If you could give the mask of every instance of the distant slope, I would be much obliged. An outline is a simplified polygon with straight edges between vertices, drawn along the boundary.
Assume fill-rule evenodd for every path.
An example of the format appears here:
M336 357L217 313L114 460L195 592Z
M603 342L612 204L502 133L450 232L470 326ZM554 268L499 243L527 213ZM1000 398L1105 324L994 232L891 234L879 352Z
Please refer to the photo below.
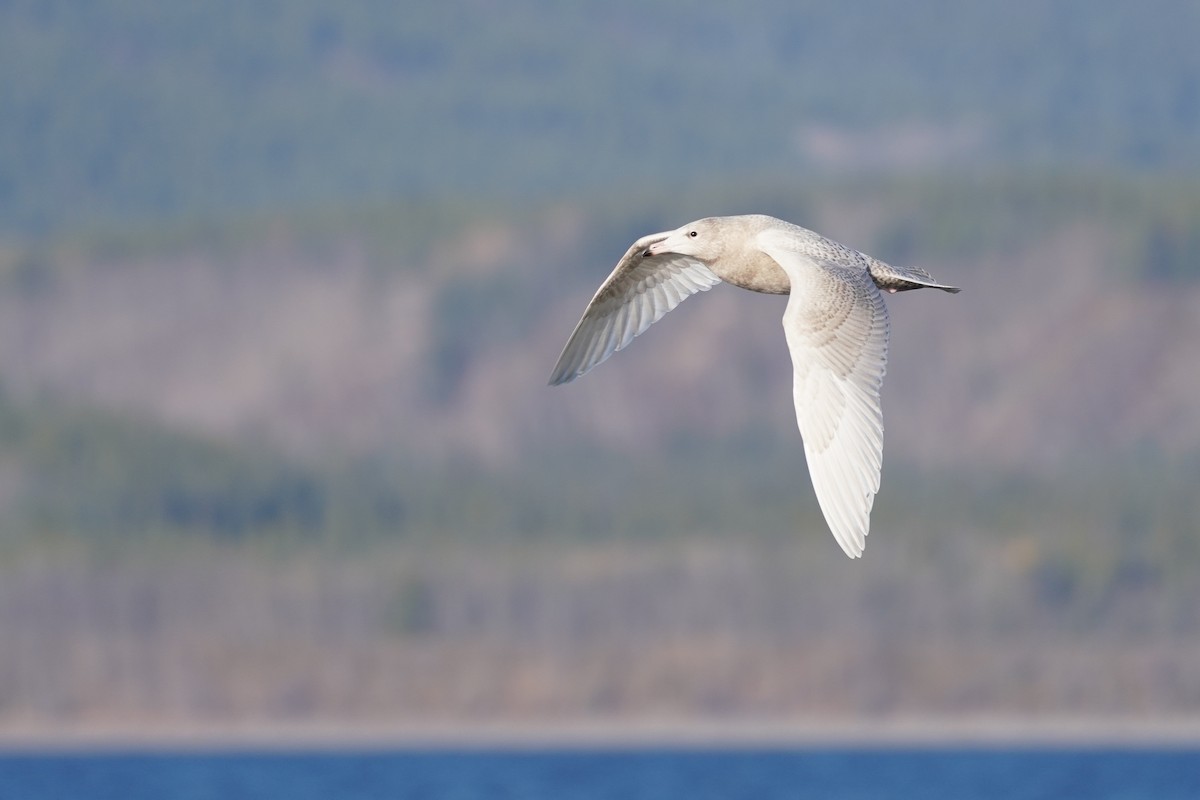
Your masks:
M0 375L19 398L53 394L80 403L149 414L161 423L235 440L250 435L296 455L401 453L408 459L464 458L470 463L515 464L531 452L589 443L617 452L664 452L683 442L791 441L796 447L786 352L779 326L782 302L723 287L688 302L610 362L571 387L547 389L546 375L586 301L631 239L649 229L680 223L706 197L747 195L723 188L676 203L626 200L471 222L432 243L389 257L366 227L347 222L318 239L309 224L268 223L260 237L217 248L199 240L121 253L66 241L58 248L14 250L0 260ZM935 181L816 187L787 208L764 190L760 209L783 214L887 259L919 264L965 290L960 296L915 292L890 298L894 340L884 395L888 461L1030 469L1141 447L1183 454L1200 447L1200 378L1191 349L1200 336L1199 262L1200 195L1169 184L1045 177L1016 180L1007 175L969 185Z
M1110 164L1169 170L1200 166L1200 49L1194 47L1200 9L1192 3L1159 3L1152 12L1133 0L990 5L872 0L851 6L770 0L701 9L669 0L557 6L520 0L502 6L471 0L432 4L218 1L200 4L164 4L117 0L83 4L14 0L0 10L0 235L271 209L317 209L398 199L472 195L525 204L617 186L752 174L788 175L970 164Z
M1084 559L1102 584L1129 554L1115 544L1133 530L1161 563L1192 546L1200 420L1193 344L1199 336L1200 192L1185 182L1004 172L1000 175L816 184L798 192L785 184L699 187L685 196L624 194L527 213L408 206L237 222L231 226L140 230L0 249L0 538L34 542L54 533L120 538L171 532L229 539L261 534L353 541L376 536L653 536L742 530L764 535L823 528L809 489L790 396L790 366L779 324L784 301L723 287L687 302L615 359L568 387L545 387L549 369L588 298L632 238L701 213L760 209L794 219L897 263L916 263L964 287L962 295L920 292L892 297L893 341L883 397L887 432L880 525L931 537L959 527L979 536L1052 528L1041 558L1061 557L1052 586Z

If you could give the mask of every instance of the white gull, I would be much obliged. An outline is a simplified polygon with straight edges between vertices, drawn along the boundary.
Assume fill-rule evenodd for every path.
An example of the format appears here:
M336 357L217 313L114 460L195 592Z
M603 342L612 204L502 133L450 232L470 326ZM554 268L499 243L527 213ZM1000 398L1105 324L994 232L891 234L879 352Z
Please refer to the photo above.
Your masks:
M880 389L886 366L890 322L882 294L921 288L958 292L958 288L938 283L922 269L894 267L799 226L762 214L701 219L674 230L638 238L595 294L563 350L549 381L552 386L572 381L613 355L687 297L724 281L755 292L790 295L782 321L794 369L793 391L796 415L816 496L830 529L848 557L861 556L869 528L869 515L880 484L883 435Z

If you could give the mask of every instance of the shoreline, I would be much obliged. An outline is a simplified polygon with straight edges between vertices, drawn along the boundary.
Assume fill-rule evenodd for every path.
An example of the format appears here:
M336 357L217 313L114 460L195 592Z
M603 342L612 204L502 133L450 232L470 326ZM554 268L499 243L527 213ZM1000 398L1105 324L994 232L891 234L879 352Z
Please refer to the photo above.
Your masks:
M1146 748L1167 747L1200 748L1200 717L1177 718L1049 717L946 717L865 719L737 720L700 719L452 720L389 723L336 720L295 723L266 722L150 723L121 722L74 724L0 724L0 754L53 752L326 751L371 750L380 751L481 749L514 751L679 749L714 749L1018 747Z

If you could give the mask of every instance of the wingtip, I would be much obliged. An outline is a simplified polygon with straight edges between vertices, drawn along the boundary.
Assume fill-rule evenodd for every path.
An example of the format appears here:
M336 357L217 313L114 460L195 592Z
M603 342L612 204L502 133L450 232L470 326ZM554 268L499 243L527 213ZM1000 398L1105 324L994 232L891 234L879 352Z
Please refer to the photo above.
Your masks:
M583 372L572 372L561 368L557 368L550 376L547 382L547 386L557 386L566 384L571 382L580 376Z
M849 558L854 559L861 558L865 550L869 530L855 531L849 531L842 529L834 529L831 524L831 529L838 544Z

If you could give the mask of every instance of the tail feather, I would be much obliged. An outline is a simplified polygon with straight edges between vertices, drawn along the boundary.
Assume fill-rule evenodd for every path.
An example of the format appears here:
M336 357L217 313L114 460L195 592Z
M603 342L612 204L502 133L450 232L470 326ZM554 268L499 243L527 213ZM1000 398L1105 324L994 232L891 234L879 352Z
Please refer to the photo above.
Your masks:
M923 288L933 288L952 293L962 291L959 287L950 286L936 281L929 273L922 269L914 267L897 267L872 259L869 264L869 270L875 284L881 289L891 292L904 291Z

